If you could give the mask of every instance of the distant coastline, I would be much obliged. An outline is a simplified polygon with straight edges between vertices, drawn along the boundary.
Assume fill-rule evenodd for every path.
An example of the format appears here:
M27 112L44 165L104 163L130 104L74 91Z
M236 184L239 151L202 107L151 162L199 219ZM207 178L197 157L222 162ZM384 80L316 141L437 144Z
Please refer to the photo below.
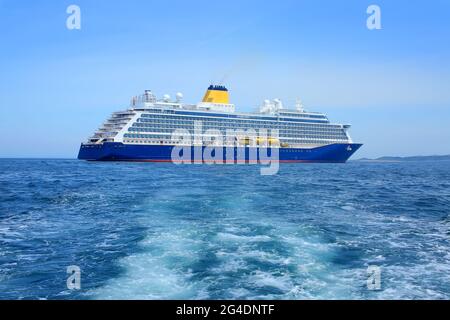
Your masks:
M371 162L397 162L418 161L441 161L450 160L450 155L434 155L430 156L413 156L403 157L389 156L385 156L373 159L367 158L363 158L354 160L354 161Z

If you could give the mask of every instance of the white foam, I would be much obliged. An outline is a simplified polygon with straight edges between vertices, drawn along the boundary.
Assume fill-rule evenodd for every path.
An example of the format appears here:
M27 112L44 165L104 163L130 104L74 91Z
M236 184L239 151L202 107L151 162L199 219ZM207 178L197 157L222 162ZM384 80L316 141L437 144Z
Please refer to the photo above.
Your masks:
M266 241L270 241L271 239L269 236L263 235L252 236L238 235L230 233L219 232L217 235L217 238L222 241L238 241L251 242Z
M387 218L385 214L363 210L353 203L345 203L335 227L356 226L341 234L322 230L316 220L306 219L307 223L285 216L259 217L247 207L248 202L241 209L238 203L224 201L226 209L220 208L216 213L217 217L201 219L181 218L165 212L168 203L155 202L155 198L149 203L153 209L148 220L143 220L150 231L140 245L143 252L133 254L120 260L119 265L124 271L119 277L112 279L104 286L89 293L95 298L130 299L206 299L215 298L246 299L369 299L448 298L449 292L442 292L435 283L436 277L450 283L450 255L445 244L448 226L434 222L425 225L417 220L400 214ZM366 288L368 265L379 265L382 270L382 291L371 291ZM400 261L392 263L395 250L416 252L416 257L422 261L407 265ZM340 253L350 249L357 252L355 259L337 263ZM408 237L411 233L420 238L420 243L412 243ZM421 233L422 227L429 231L426 235ZM422 247L419 251L411 245ZM326 237L331 233L335 238ZM319 211L325 218L327 214Z

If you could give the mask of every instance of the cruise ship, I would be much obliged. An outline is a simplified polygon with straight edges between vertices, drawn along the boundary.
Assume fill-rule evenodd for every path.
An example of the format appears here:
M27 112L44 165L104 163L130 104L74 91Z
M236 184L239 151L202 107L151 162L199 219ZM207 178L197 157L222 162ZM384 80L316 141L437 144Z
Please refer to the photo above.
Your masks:
M299 99L292 109L285 108L280 99L264 100L257 113L237 112L234 105L229 100L229 91L224 85L210 85L201 102L194 104L185 104L181 93L177 93L175 99L166 94L159 100L151 90L147 90L141 95L133 97L127 110L116 112L85 142L81 144L78 156L81 160L99 161L195 162L206 163L210 161L217 163L250 163L261 160L263 149L268 155L277 153L278 162L312 162L345 163L363 144L353 142L348 131L351 125L332 123L324 113L306 111Z

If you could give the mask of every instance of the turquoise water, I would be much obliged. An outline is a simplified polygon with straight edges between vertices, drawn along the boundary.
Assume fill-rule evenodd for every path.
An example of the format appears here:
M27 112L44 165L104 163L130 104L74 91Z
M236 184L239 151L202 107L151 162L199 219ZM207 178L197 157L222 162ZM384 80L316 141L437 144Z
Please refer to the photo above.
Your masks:
M228 166L155 164L147 163L88 163L75 160L0 160L0 299L321 299L450 299L450 162L367 163L351 162L344 165L328 164L283 164L276 176L260 176L260 166L238 165ZM366 283L368 265L380 266L381 270L381 291L368 290ZM66 267L77 264L81 270L81 290L68 290Z

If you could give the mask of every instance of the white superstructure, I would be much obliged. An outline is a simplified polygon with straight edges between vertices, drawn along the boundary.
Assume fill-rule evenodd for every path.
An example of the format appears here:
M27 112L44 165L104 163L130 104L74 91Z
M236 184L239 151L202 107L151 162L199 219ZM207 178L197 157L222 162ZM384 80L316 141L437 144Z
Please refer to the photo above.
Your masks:
M351 143L352 141L348 133L349 125L331 123L324 113L310 112L305 110L300 100L296 102L295 109L286 109L280 99L264 100L258 112L254 113L235 112L235 106L228 101L228 90L222 86L210 86L202 102L195 104L184 104L182 93L177 93L174 100L168 95L164 95L162 99L158 99L151 90L146 90L143 94L132 98L129 109L121 112L115 112L88 140L88 144L100 144L104 142L121 142L125 144L147 144L168 145L173 144L171 137L174 131L178 129L185 129L195 135L194 125L201 120L203 131L218 130L222 132L229 130L276 129L279 133L279 141L282 147L294 147L311 148L336 143Z

